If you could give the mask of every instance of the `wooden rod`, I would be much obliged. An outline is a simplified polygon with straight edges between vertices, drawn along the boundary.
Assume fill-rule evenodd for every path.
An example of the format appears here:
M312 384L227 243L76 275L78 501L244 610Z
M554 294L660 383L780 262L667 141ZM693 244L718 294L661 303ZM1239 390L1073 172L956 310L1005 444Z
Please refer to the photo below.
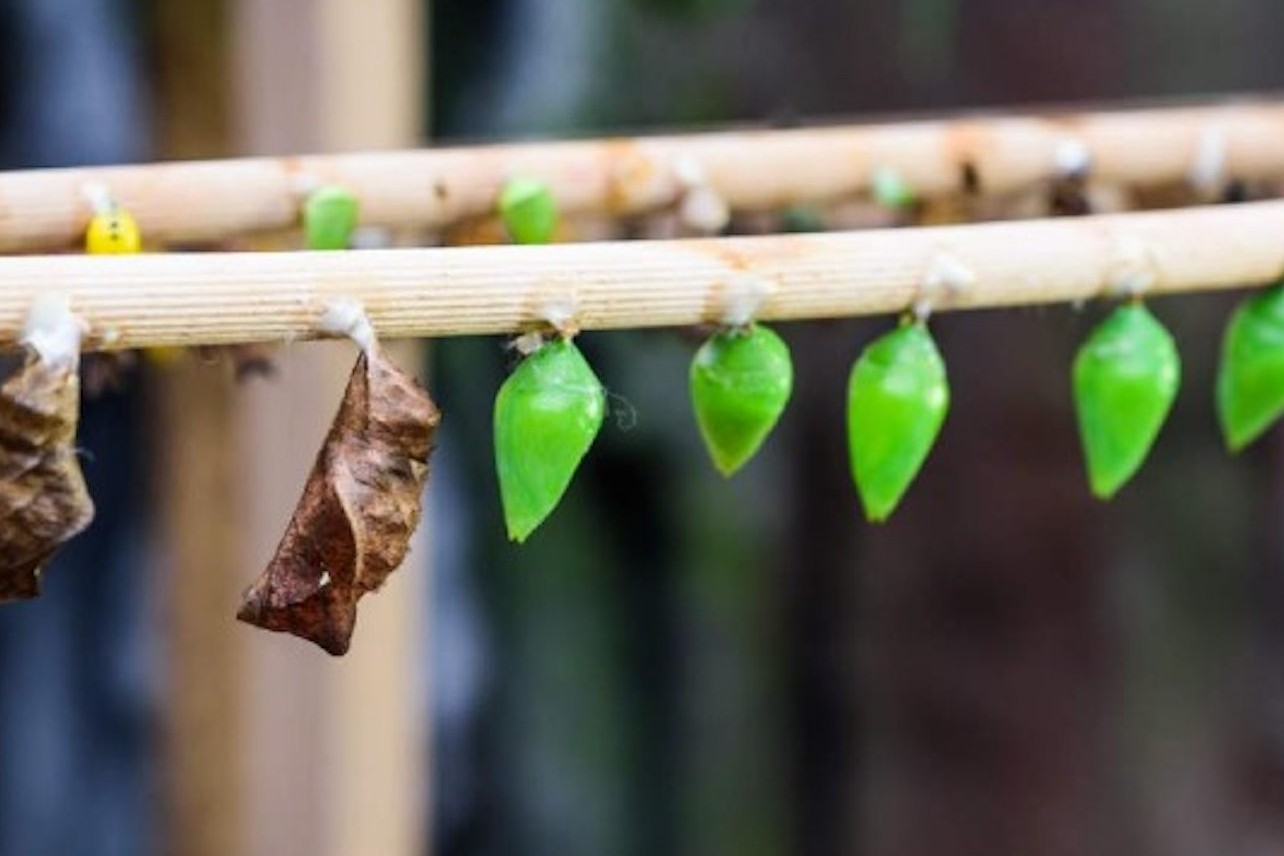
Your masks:
M167 254L111 257L45 256L0 258L0 343L13 343L36 295L64 293L89 327L87 349L299 340L312 337L326 304L342 297L361 300L378 332L388 338L510 333L538 326L550 308L571 309L574 323L584 329L678 326L717 321L747 282L766 292L757 317L778 320L895 313L914 303L935 270L961 267L976 281L939 309L1055 303L1091 299L1125 280L1153 280L1148 291L1166 293L1262 284L1284 273L1284 201L1147 213L946 227L697 240L306 253Z
M951 120L790 130L753 130L686 136L547 143L324 156L251 159L0 173L0 253L62 249L78 243L91 212L83 194L87 184L102 183L139 218L145 236L159 246L212 241L296 225L301 190L314 181L343 183L362 199L362 222L372 226L434 230L490 213L502 182L517 174L549 182L563 210L570 214L638 214L674 204L682 190L678 164L698 164L712 188L736 210L774 209L801 202L821 202L867 192L878 169L893 169L923 196L958 192L968 172L983 192L1006 192L1028 187L1057 175L1059 160L1076 147L1089 154L1096 177L1137 187L1179 182L1209 171L1241 179L1284 178L1284 103L1276 100L1196 107L1012 117L970 117Z

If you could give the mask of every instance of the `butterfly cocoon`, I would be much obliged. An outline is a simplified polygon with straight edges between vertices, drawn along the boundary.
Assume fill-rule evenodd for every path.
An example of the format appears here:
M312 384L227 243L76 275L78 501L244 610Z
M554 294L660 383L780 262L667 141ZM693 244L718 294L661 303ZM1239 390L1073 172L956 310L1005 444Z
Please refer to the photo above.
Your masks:
M1244 301L1234 313L1226 331L1216 388L1217 411L1228 448L1237 453L1259 437L1284 414L1284 285L1277 285Z
M945 364L925 324L910 321L871 343L860 356L851 373L848 391L848 439L852 474L868 520L882 523L893 513L925 462L941 430L949 408L950 396Z
M1168 416L1179 389L1181 373L1180 358L1172 337L1160 322L1139 302L1119 307L1096 328L1081 347L1073 367L1073 387L1078 421L1092 493L1103 500L1113 497L1141 467Z
M718 332L698 350L691 364L689 379L692 402L699 430L716 469L724 476L731 476L755 455L779 420L791 396L793 384L793 368L788 345L774 332L760 323L744 328L732 328Z
M498 204L498 212L506 230L513 241L519 244L545 244L551 242L557 227L559 218L555 199L547 185L540 181L526 178L517 178L509 181L501 192Z
M244 593L238 619L268 630L289 633L312 642L336 657L347 652L355 629L358 600L379 589L403 561L420 520L421 502L441 414L427 393L412 376L397 367L377 345L357 360L336 416L317 458L282 540L262 576Z
M344 188L332 185L325 185L311 192L304 204L303 215L304 244L308 250L340 250L349 248L358 223L359 213L359 202L355 195Z
M141 253L142 246L140 229L134 217L126 210L116 207L112 207L91 217L85 236L85 248L87 253L93 255L126 255Z
M509 539L522 543L556 507L601 428L606 410L606 392L577 346L569 340L558 339L545 344L525 358L500 388L494 408L494 437L497 473Z
M0 603L38 596L43 567L59 548L89 525L95 513L79 464L74 443L79 416L80 387L76 367L51 366L33 357L0 387Z

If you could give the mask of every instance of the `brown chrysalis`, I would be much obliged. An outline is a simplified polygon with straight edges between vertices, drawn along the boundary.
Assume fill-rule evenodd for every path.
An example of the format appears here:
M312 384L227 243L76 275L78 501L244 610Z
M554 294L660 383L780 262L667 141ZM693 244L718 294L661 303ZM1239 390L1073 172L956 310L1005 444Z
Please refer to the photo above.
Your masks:
M75 363L51 365L34 355L0 387L0 603L38 596L42 568L62 544L86 529L95 513L76 455L75 440L79 414L79 381Z
M378 589L403 560L420 518L420 502L440 413L426 392L412 377L391 363L376 344L357 361L334 423L322 447L282 541L263 575L244 594L238 619L266 629L287 632L314 642L332 655L347 652L355 625L358 599Z

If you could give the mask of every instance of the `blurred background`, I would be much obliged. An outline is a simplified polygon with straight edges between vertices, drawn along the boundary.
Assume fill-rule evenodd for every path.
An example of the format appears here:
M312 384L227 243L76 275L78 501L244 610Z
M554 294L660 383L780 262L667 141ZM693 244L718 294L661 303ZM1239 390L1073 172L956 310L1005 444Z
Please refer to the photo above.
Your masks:
M1068 392L1068 364L1098 312L1060 308L947 315L934 325L951 370L955 408L925 472L889 526L865 526L847 475L842 408L848 366L888 320L781 325L796 354L796 398L763 455L728 486L706 464L686 402L685 369L699 337L675 331L583 336L584 348L616 400L616 412L556 516L522 549L504 542L490 444L490 403L513 359L499 340L451 339L419 353L446 418L429 494L425 538L384 595L364 602L352 659L340 664L290 638L263 634L232 621L238 594L269 558L332 412L353 355L340 345L291 348L274 378L238 385L209 360L151 369L85 404L81 441L99 520L50 569L44 598L0 611L0 854L404 854L548 856L675 854L941 856L1284 855L1284 447L1279 431L1237 460L1222 453L1209 400L1219 336L1233 298L1201 296L1154 302L1182 346L1187 385L1148 467L1114 504L1095 504L1085 488ZM407 146L423 141L583 135L741 123L787 124L906 112L1279 90L1284 6L1272 0L322 0L7 0L0 7L0 165L6 168Z

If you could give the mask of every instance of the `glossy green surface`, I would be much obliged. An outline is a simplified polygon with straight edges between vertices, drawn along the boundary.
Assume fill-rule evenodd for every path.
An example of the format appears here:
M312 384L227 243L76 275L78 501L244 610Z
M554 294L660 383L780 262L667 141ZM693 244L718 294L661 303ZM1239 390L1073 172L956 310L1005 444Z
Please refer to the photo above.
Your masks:
M754 456L778 421L790 398L793 384L793 367L788 346L776 333L761 324L745 329L724 330L711 337L695 354L690 368L689 381L693 407L699 429L715 467L725 476L731 476Z
M869 521L884 522L895 509L923 465L938 436L948 411L950 394L944 361L924 324L915 322L903 325L868 345L855 365L850 376L847 409L851 471Z
M523 542L556 507L602 426L606 407L606 392L578 348L571 342L561 339L548 343L522 361L498 392L494 412L494 433L496 464L508 535L514 541Z
M356 197L344 188L333 186L322 186L311 193L304 204L303 217L304 244L308 250L341 250L349 247L358 222L359 212L359 203Z
M501 220L513 241L520 244L546 244L552 240L558 221L558 211L552 193L544 183L533 179L515 178L506 184L500 194L498 209Z
M1216 390L1216 400L1219 418L1228 448L1238 452L1259 437L1284 414L1284 285L1277 285L1244 301L1233 315L1226 332Z
M1093 331L1076 356L1073 372L1074 396L1091 489L1098 498L1110 499L1142 466L1170 411L1180 384L1180 357L1171 335L1145 307L1138 303L1119 307Z

